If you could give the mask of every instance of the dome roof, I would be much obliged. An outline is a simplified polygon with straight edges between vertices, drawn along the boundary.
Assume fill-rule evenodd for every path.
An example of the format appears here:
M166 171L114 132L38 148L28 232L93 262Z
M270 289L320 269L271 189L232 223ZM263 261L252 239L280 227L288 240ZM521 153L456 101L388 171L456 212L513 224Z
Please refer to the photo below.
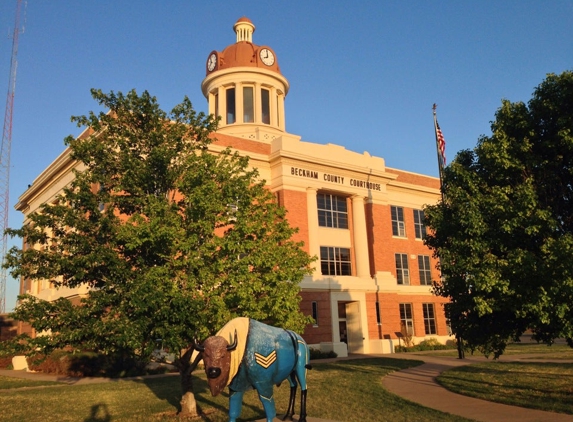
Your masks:
M252 26L252 21L248 18L245 16L242 17L237 20L237 23L246 22L251 24ZM254 28L254 24L253 27ZM253 30L254 33L254 29Z
M225 48L220 54L220 69L242 66L256 66L256 54L259 47L247 41L241 41Z
M218 55L217 66L210 71L207 67L207 75L214 71L238 67L255 67L273 71L281 74L276 57L275 53L270 47L257 45L252 42L252 35L255 31L255 27L248 17L242 17L237 20L233 27L237 37L236 43L230 45L216 54Z

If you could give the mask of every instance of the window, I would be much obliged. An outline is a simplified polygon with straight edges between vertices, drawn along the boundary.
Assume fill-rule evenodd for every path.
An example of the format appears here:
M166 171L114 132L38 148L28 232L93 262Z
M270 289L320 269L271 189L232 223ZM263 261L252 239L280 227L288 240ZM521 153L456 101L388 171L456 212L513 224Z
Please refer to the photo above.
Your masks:
M376 318L378 326L379 325L381 325L381 321L380 306L379 302L377 301L375 304L376 314Z
M339 196L323 193L319 193L317 196L317 202L319 226L346 229L348 228L348 214L346 198Z
M313 324L315 327L318 326L318 303L315 301L313 301L312 304L312 317L314 320L314 324Z
M420 281L420 285L431 285L432 283L431 277L430 262L430 257L423 255L418 255L418 261Z
M436 334L436 327L434 309L434 304L428 303L424 303L423 306L424 323L425 329L425 334L427 335Z
M407 258L407 254L395 254L397 284L404 285L409 285L410 283L408 264Z
M412 313L412 305L409 303L399 304L400 314L400 322L402 333L405 335L409 335L413 336L414 334L413 318Z
M270 93L268 89L261 88L261 97L262 119L262 123L266 124L270 124Z
M405 232L404 215L402 207L391 206L392 231L393 236L405 237L406 236Z
M236 119L235 108L235 88L230 88L226 90L226 100L227 124L231 124L235 123Z
M415 235L416 239L422 239L425 237L426 233L426 228L424 224L424 212L421 210L414 210L414 219Z
M323 275L351 275L350 248L328 247L320 246L321 266L321 271Z
M243 123L250 123L254 122L254 92L253 87L243 87Z

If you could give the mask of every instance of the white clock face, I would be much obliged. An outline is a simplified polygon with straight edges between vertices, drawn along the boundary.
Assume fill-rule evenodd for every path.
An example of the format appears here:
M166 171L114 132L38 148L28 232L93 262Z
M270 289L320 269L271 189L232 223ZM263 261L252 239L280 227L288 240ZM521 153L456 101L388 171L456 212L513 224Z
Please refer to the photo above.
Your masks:
M215 67L217 62L217 57L214 53L210 55L210 56L207 63L207 67L209 71L213 71Z
M273 52L266 48L263 48L260 52L260 57L262 61L265 65L270 66L274 64L275 60L275 58Z

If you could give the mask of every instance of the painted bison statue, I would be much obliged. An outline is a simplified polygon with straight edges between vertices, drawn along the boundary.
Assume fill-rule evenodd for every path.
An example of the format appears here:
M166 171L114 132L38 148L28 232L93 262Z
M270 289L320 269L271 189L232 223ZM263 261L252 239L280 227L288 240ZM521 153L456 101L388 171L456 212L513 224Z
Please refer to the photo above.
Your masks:
M276 416L276 412L273 394L273 385L277 385L287 378L291 388L288 408L283 420L293 420L297 383L301 385L301 408L299 422L306 422L306 399L307 395L306 372L310 368L308 347L302 338L294 332L270 326L248 318L235 318L226 324L217 334L206 339L202 345L194 344L195 349L203 354L203 359L211 395L216 396L228 385L230 393L229 402L229 421L234 422L240 416L244 391L256 389L265 410L267 421L271 422Z

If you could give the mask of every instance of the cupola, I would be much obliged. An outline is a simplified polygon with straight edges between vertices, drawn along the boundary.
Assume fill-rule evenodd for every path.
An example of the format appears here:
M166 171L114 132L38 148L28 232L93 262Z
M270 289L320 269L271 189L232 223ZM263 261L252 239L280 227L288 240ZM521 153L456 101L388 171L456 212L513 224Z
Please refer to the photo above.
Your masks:
M254 32L255 28L251 21L247 17L242 17L234 24L233 28L236 34L236 42L238 43L242 41L247 41L252 43L252 35Z
M267 46L259 46L252 43L255 26L248 18L242 17L233 26L237 41L221 51L212 51L208 56L206 63L206 77L202 83L202 91L209 103L209 113L221 116L218 132L231 135L268 142L285 133L285 124L284 101L289 89L288 81L282 76L274 50Z

